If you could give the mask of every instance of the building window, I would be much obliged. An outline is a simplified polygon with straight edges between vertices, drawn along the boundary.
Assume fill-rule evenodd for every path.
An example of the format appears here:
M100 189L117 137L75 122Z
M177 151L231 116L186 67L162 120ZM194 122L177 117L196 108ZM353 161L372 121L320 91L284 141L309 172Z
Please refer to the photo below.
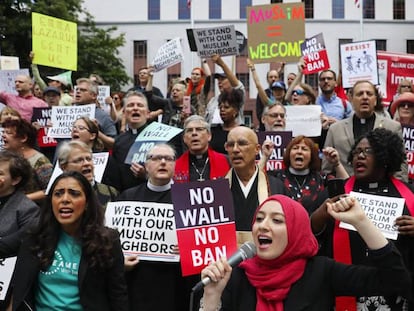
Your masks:
M188 8L188 1L186 0L179 0L178 3L178 13L179 17L178 17L180 20L185 19L190 19L191 15L191 10L189 6Z
M221 0L209 0L209 18L212 19L221 19Z
M378 40L379 39L375 40L376 42L376 50L379 51L385 51L387 50L386 46L387 41L382 39Z
M148 20L160 20L160 0L148 0Z
M405 0L393 0L393 19L396 20L405 20Z
M304 1L305 5L305 18L312 19L314 18L314 1L312 0L306 0Z
M407 53L414 54L414 40L407 40Z
M375 0L363 0L364 2L363 1L364 18L367 19L375 19Z
M147 65L148 64L147 59L147 41L143 40L144 41L134 41L133 45L134 51L134 79L135 85L139 84L138 73L140 68Z
M252 1L250 0L240 0L240 19L245 19L246 17L246 9L247 11L246 7L248 6L250 6L252 5Z
M319 74L317 73L313 73L315 74L311 74L305 75L305 83L309 84L313 89L315 92L315 94L317 94L319 93L318 89L319 83L318 78Z
M332 0L332 18L337 19L344 19L344 0Z

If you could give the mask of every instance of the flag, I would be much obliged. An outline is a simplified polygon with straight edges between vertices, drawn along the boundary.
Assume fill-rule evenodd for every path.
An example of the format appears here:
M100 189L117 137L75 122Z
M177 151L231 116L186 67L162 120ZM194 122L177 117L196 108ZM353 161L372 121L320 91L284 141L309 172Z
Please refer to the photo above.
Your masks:
M187 8L191 8L191 0L187 0Z
M360 0L354 0L354 2L357 8L360 8ZM190 0L189 0L190 2L192 1Z

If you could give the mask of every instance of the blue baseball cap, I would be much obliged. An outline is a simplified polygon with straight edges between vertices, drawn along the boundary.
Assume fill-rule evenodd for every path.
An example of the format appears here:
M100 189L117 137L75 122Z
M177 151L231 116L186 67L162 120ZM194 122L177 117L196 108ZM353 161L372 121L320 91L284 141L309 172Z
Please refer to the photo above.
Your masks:
M286 91L286 87L284 83L284 82L281 81L277 81L273 83L271 87L272 89L276 88L280 88Z

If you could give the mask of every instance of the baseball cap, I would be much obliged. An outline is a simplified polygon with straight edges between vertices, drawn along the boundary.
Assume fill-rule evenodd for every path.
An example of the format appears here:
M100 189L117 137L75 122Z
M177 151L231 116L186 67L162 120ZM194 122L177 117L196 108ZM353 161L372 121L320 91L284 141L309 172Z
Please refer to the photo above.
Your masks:
M286 91L286 87L284 83L284 82L281 81L277 81L273 83L271 87L272 89L275 88L280 88Z
M71 79L72 71L67 71L58 75L52 76L48 76L46 77L50 80L57 81L61 83L66 86L70 85L72 84Z
M224 72L222 73L215 73L214 76L215 79L223 78L227 78L226 74Z
M56 95L61 95L61 92L55 87L50 86L46 87L43 91L44 95L45 94L48 92L52 92L58 94Z

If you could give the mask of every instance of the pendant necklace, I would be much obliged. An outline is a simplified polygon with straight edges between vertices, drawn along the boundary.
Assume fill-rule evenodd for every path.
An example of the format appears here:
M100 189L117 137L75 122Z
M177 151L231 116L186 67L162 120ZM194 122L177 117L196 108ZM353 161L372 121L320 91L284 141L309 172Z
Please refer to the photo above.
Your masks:
M307 176L306 175L302 183L299 183L299 182L295 176L294 179L295 179L298 189L299 192L296 195L299 199L302 195L302 190L307 180Z
M196 180L199 181L204 181L205 179L203 177L204 172L206 168L208 161L209 163L209 158L207 157L205 161L204 165L201 171L201 173L198 169L194 163L195 162L191 162L192 165L196 171L199 176L200 177Z

